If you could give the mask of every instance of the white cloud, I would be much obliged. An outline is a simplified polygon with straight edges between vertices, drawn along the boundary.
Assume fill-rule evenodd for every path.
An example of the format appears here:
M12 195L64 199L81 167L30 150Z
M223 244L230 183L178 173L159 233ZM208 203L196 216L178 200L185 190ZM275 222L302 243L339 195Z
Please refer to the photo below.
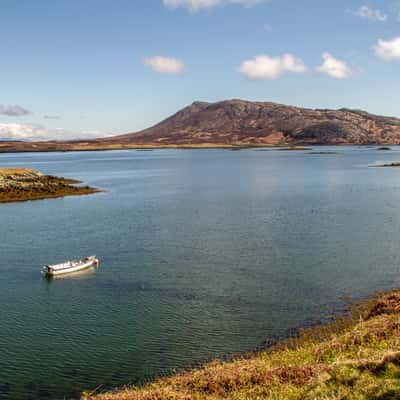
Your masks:
M114 135L111 133L104 134L97 130L82 130L77 136L77 138L84 139L96 138L112 136Z
M303 73L307 71L307 68L303 61L291 54L285 54L281 56L273 57L266 55L260 55L250 60L247 60L242 63L239 69L247 78L255 80L260 79L276 79L286 73L292 72L295 73Z
M381 10L377 9L370 8L369 6L365 5L363 5L354 12L354 15L359 17L361 18L365 18L370 20L373 21L385 22L387 19L387 15L382 12Z
M171 57L155 56L156 57L145 58L143 61L144 65L150 68L154 71L159 73L178 74L182 73L185 69L185 65L183 61L179 59Z
M322 55L324 61L317 69L318 72L323 73L333 78L338 79L345 79L351 76L352 72L351 68L343 61L337 59L327 52Z
M188 9L193 12L206 8L210 8L216 6L232 4L240 5L245 6L252 6L261 3L270 1L268 0L163 0L164 5L172 8L183 7Z
M12 123L0 123L0 139L25 140L67 140L89 138L96 138L104 135L97 131L83 131L75 133L66 130L62 128L47 128L41 125Z
M398 60L400 60L400 37L397 37L391 40L387 40L379 39L377 45L376 44L374 48L375 50L375 54L380 57L387 61Z

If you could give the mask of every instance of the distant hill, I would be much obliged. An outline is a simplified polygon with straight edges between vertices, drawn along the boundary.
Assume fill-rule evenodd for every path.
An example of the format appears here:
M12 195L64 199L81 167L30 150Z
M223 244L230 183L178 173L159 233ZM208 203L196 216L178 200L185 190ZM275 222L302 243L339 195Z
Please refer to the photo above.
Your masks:
M302 145L323 144L400 144L400 119L373 115L363 111L347 109L334 110L320 109L308 109L267 102L252 102L240 100L229 100L215 103L196 102L163 121L152 127L139 132L114 137L101 140L103 142L133 144L164 144L187 145L200 144L273 145L298 144Z
M154 126L139 132L93 140L62 142L32 142L26 143L0 142L0 152L19 151L92 150L144 147L181 147L190 146L194 147L221 146L304 145L330 145L353 144L357 145L370 144L400 144L400 118L377 116L363 111L343 108L338 110L320 109L308 109L268 102L254 102L239 100L228 100L214 103L195 102Z

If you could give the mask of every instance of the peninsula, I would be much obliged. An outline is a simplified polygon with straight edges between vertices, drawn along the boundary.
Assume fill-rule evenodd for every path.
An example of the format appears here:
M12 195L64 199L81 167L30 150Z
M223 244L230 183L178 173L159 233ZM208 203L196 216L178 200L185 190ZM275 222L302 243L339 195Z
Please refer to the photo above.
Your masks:
M204 102L195 102L155 125L142 131L115 136L90 140L33 142L18 142L6 141L0 142L0 152L47 151L80 151L126 149L177 148L230 148L247 147L331 145L381 145L400 144L400 118L378 116L364 111L345 108L336 110L303 108L268 102L254 102L235 99L212 103Z
M0 168L0 202L9 202L33 200L62 197L76 195L84 195L98 192L100 190L86 186L74 186L82 182L77 180L58 177L43 174L34 170L25 168Z

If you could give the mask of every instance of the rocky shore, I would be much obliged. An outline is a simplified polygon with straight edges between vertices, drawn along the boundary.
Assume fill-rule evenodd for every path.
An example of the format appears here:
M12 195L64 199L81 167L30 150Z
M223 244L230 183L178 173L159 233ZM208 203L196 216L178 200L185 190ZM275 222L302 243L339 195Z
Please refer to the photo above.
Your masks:
M82 182L76 180L46 175L32 169L20 168L4 168L0 170L0 202L10 202L54 198L75 195L85 195L99 192L99 190L88 186L74 186Z

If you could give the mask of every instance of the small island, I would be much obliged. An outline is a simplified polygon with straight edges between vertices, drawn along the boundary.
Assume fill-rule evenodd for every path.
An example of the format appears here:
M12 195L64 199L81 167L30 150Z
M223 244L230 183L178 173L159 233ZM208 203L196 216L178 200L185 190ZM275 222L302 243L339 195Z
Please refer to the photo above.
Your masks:
M312 151L312 148L301 146L292 146L288 147L278 148L278 150L283 151Z
M312 151L313 149L308 147L300 146L292 146L288 147L276 146L264 146L260 148L256 148L255 151L269 151L273 150L282 151ZM248 147L250 148L259 147L261 146L251 146L253 147Z
M393 150L389 147L380 147L376 149L379 151L388 151Z
M328 151L313 151L306 154L313 155L335 155L339 154L338 152Z
M371 167L400 167L400 162L391 162L393 163L379 164L375 165L371 165Z
M74 186L82 181L47 175L41 173L32 169L22 168L0 168L0 202L9 202L56 198L68 196L85 195L99 192L99 190L88 186Z

